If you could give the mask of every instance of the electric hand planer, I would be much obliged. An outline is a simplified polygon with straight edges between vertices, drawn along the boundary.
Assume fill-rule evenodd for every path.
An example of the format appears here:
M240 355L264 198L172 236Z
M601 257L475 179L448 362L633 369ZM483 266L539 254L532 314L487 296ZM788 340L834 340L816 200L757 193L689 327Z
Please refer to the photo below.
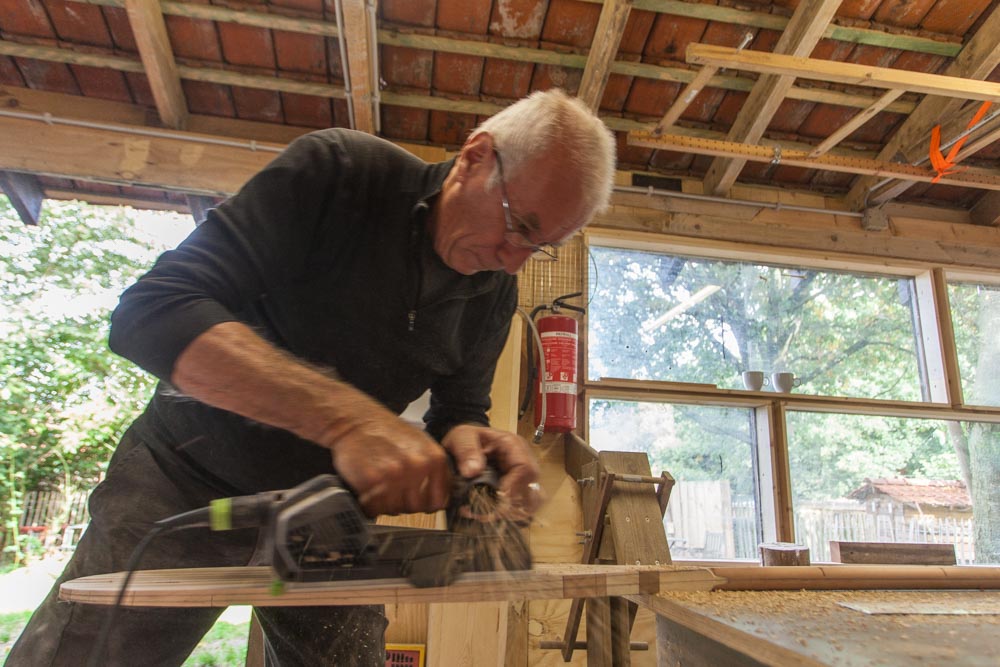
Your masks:
M503 533L479 529L472 534L442 530L377 525L369 522L352 494L335 475L320 475L291 489L216 500L208 507L160 521L162 527L203 525L214 530L261 528L274 571L284 581L326 581L395 578L405 578L418 587L445 586L463 572L531 568L530 555L522 555L515 567L476 556L481 553L502 550ZM495 474L492 481L463 482L456 488L449 514L453 515L476 483L496 486Z

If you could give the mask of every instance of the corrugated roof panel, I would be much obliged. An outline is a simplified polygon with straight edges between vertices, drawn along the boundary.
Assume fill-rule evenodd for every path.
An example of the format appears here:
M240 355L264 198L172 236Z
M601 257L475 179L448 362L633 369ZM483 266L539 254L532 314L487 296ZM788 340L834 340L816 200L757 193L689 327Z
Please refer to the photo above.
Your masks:
M392 22L426 27L430 28L434 26L436 6L435 0L383 0L379 3L382 17L386 20Z
M433 65L433 52L425 50L391 46L382 46L380 60L382 68L382 75L390 86L395 85L424 89L429 89L431 84Z
M601 11L601 5L573 0L551 0L541 36L542 40L546 42L571 46L583 49L589 49L592 43Z
M27 58L16 58L15 61L28 86L32 88L48 91L79 95L80 91L72 72L66 64L56 63Z
M102 13L109 29L115 48L127 52L134 53L138 50L128 18L127 13L123 8L111 7L102 7Z
M681 85L677 83L647 79L636 78L633 82L632 88L624 109L629 113L658 119L662 116L672 103L681 89Z
M479 94L484 68L484 57L445 53L437 53L435 56L433 76L433 89L441 92L471 96Z
M890 25L907 28L916 28L934 5L935 0L884 0L874 15L874 20Z
M666 60L685 62L685 51L688 44L698 42L708 25L707 21L693 18L676 16L667 14L659 14L655 20L644 49L644 59L648 62L654 62Z
M46 5L50 18L60 39L82 44L109 48L114 45L104 20L100 7L76 2L69 2L65 0L47 0Z
M437 4L436 23L439 29L471 34L487 34L492 6L492 0L439 0Z
M125 75L128 85L134 99L138 105L155 108L155 100L150 89L148 80L145 74L127 72Z
M475 115L451 112L432 111L430 115L429 137L432 142L454 147L461 146L469 134L478 124Z
M865 20L870 19L883 1L884 0L844 0L837 9L836 16L854 19Z
M285 123L314 128L326 128L334 125L330 99L313 96L284 92L280 94ZM325 77L313 77L317 81L325 81Z
M507 60L488 58L485 63L481 88L481 94L515 101L529 93L534 67L531 63L524 63Z
M24 86L25 82L17 66L11 58L7 56L0 56L0 83L17 86Z
M56 35L43 3L38 0L0 0L0 27L6 33L13 35L20 35L44 38L55 38Z
M203 61L222 62L222 51L215 22L198 19L168 15L165 19L175 56L181 58L189 58Z
M279 93L274 91L236 86L231 86L232 94L237 116L243 119L267 122L282 122L283 118L281 100Z
M270 30L231 23L217 23L218 32L222 47L223 58L228 64L274 69L276 65L272 34Z
M276 30L272 33L278 68L282 70L287 70L314 75L321 77L317 81L326 81L327 71L326 53L327 49L323 37Z
M938 0L922 21L921 27L926 30L941 33L959 35L965 35L990 4L992 0Z
M132 96L124 76L121 72L109 69L77 65L72 65L71 68L83 95L97 98L132 103Z
M555 87L562 89L573 95L577 93L583 73L583 69L569 68L551 65L537 65L534 71L530 88L534 90L544 90Z
M381 105L381 122L384 136L392 139L412 141L426 141L428 135L429 119L429 110Z
M188 103L189 110L193 113L226 117L235 117L235 109L229 87L210 83L187 80L182 80L182 88Z

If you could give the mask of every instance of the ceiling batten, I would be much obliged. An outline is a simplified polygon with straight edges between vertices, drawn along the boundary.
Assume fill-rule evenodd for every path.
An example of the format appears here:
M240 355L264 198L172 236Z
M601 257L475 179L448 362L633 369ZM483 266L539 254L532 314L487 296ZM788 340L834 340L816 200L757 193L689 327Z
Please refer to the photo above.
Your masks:
M763 75L755 84L729 132L727 141L754 144L759 141L794 81L794 77L783 75ZM803 0L798 6L775 47L775 53L797 56L804 56L810 54L820 39L842 0ZM717 156L713 161L704 179L705 193L724 194L728 192L745 164L745 160Z

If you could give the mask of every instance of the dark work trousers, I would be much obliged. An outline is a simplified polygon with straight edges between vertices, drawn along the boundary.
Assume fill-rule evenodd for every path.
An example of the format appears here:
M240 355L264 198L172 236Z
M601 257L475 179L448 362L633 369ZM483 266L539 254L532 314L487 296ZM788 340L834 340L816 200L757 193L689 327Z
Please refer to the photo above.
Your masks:
M206 505L215 497L209 489L195 482L183 482L183 490L163 473L148 449L128 431L111 460L107 477L95 490L90 499L91 521L66 569L40 607L35 612L6 660L6 667L80 666L86 664L100 628L111 607L58 601L58 587L64 581L90 575L123 570L136 544L157 520ZM265 635L265 664L272 666L335 666L384 667L384 634L386 623L383 608L374 606L328 607L261 607L254 609ZM120 608L99 665L119 667L167 667L182 664L223 610L218 608ZM240 566L254 562L257 530L211 532L202 527L165 534L152 539L138 569L193 567Z

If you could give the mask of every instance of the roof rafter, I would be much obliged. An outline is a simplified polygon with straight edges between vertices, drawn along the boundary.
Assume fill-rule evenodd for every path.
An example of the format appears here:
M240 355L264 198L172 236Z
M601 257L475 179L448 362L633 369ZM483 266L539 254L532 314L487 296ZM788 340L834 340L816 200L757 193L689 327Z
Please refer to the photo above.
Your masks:
M0 189L8 198L24 225L38 225L42 202L44 198L44 193L37 178L31 174L12 171L0 171Z
M377 45L371 44L372 28L366 0L334 0L341 4L343 21L341 39L345 40L347 57L347 74L350 86L350 95L353 109L354 129L372 134L376 133L377 121L374 101L377 82L373 72L374 62L372 55Z
M755 144L759 141L794 81L794 77L783 75L764 75L758 79L729 132L728 141ZM842 0L801 0L775 47L775 53L796 56L808 55L819 41ZM725 194L733 184L746 161L727 157L717 157L710 166L704 180L705 193Z
M590 50L579 89L578 96L589 108L596 112L599 108L602 96L610 74L610 68L615 59L632 7L632 0L607 0L603 5Z
M945 70L945 75L965 79L984 80L1000 63L1000 40L996 39L1000 31L1000 11L994 10L981 25L956 58ZM928 96L919 105L888 142L879 154L879 159L894 159L897 154L916 145L926 145L929 134L934 125L956 114L962 106L962 99ZM910 187L905 181L881 192L878 198L870 199L870 192L880 179L873 177L862 177L855 180L846 198L853 210L860 210L868 206L877 204L896 196Z
M129 21L159 115L164 125L177 129L183 129L186 125L188 113L187 103L181 86L180 79L162 12L159 7L158 0L125 0L125 7Z

